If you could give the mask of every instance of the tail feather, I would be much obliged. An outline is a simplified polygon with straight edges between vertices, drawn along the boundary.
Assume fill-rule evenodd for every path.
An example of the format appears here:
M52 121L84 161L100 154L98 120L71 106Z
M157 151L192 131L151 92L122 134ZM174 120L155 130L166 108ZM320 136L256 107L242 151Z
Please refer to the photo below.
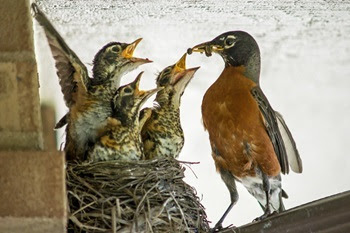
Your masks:
M299 153L296 147L296 144L289 129L288 128L281 114L277 112L275 112L275 114L277 118L278 127L279 129L284 142L287 154L289 164L292 170L297 173L302 173L303 168L302 165L302 161L300 157Z

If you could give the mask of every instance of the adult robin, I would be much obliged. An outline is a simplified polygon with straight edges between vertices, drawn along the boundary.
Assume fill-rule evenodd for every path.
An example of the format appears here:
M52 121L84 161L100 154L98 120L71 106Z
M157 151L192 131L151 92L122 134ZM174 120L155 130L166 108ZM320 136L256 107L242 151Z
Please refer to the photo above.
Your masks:
M157 87L163 87L163 89L157 93L155 100L155 106L151 109L143 109L141 113L141 117L145 122L142 131L142 139L144 146L144 152L147 159L152 159L157 157L170 156L177 158L184 144L184 136L180 120L180 101L186 87L193 77L199 67L186 69L186 52L178 62L163 69L158 76L156 80ZM148 112L149 118L144 120L144 114Z
M225 67L218 79L212 84L203 97L202 106L203 125L208 132L212 150L212 154L216 167L228 189L231 197L231 203L213 230L221 228L224 219L238 199L235 181L240 181L256 199L263 208L264 214L255 220L264 219L274 212L284 211L282 196L286 196L281 187L281 174L289 174L289 165L295 173L302 173L302 163L294 140L288 128L281 115L274 111L260 87L259 83L260 73L260 54L258 44L251 35L242 31L231 31L222 34L211 41L194 46L189 52L204 52L207 56L211 56L213 52L221 55L225 63Z
M139 124L139 111L143 103L153 94L162 88L157 88L147 91L139 90L139 85L142 71L133 82L119 88L115 94L112 101L112 115L107 120L107 125L100 131L98 140L89 154L89 160L95 162L100 161L119 160L130 161L143 159L143 148L140 134L141 128Z
M88 147L96 141L97 133L100 128L103 128L107 118L111 115L112 111L110 101L120 84L121 76L143 64L151 62L147 59L133 57L133 53L141 38L130 44L117 42L112 42L107 44L97 52L93 61L93 78L89 78L87 69L74 52L69 47L44 14L40 10L34 2L32 6L33 15L44 29L51 51L55 60L55 64L64 99L69 111L57 124L56 128L62 127L63 125L68 124L66 128L66 138L65 149L67 160L83 160Z

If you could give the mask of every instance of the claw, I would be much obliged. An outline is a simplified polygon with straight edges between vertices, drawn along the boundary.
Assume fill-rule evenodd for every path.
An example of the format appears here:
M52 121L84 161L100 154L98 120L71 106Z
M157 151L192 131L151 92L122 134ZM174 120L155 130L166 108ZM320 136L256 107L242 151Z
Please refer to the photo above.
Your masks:
M218 223L213 227L215 228L211 228L209 232L212 233L221 232L222 230L229 229L233 231L231 232L235 232L234 230L236 227L232 225L232 224L224 228L220 222L218 225Z
M266 211L263 215L254 219L253 222L255 222L263 220L274 215L279 214L277 213L279 212L275 211L271 213L270 211Z
M217 225L219 224L217 224L213 227L215 228L210 229L210 233L212 233L219 232L222 228L223 230L222 224Z

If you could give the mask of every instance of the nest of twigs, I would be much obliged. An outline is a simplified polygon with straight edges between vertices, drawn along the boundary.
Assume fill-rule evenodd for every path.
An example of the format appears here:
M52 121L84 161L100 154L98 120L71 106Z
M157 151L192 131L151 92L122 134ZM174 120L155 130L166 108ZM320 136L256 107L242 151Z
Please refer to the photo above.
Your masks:
M69 210L68 232L148 232L208 232L209 228L204 209L196 195L195 189L184 182L184 163L171 158L163 158L155 160L131 162L111 161L78 164L68 163L67 168L67 187Z

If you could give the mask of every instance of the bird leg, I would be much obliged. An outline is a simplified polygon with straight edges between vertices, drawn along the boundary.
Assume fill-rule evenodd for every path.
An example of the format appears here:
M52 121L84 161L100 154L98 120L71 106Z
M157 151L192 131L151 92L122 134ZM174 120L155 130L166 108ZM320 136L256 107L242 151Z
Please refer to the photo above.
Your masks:
M224 220L234 205L236 203L232 203L232 201L220 219L215 225L214 228L212 228L210 232L212 233L217 232L217 231L222 229L223 228L222 224Z
M220 172L222 180L223 180L227 187L230 193L231 201L230 205L228 207L220 219L211 230L210 232L216 232L221 229L223 228L222 225L223 222L226 217L238 200L239 197L238 194L236 187L235 180L234 176L229 171L222 169L221 168Z
M263 190L265 191L266 199L266 204L264 210L264 214L261 216L253 220L255 221L259 221L264 219L271 215L270 200L270 190L271 188L269 180L267 175L263 173L262 172L263 184Z

